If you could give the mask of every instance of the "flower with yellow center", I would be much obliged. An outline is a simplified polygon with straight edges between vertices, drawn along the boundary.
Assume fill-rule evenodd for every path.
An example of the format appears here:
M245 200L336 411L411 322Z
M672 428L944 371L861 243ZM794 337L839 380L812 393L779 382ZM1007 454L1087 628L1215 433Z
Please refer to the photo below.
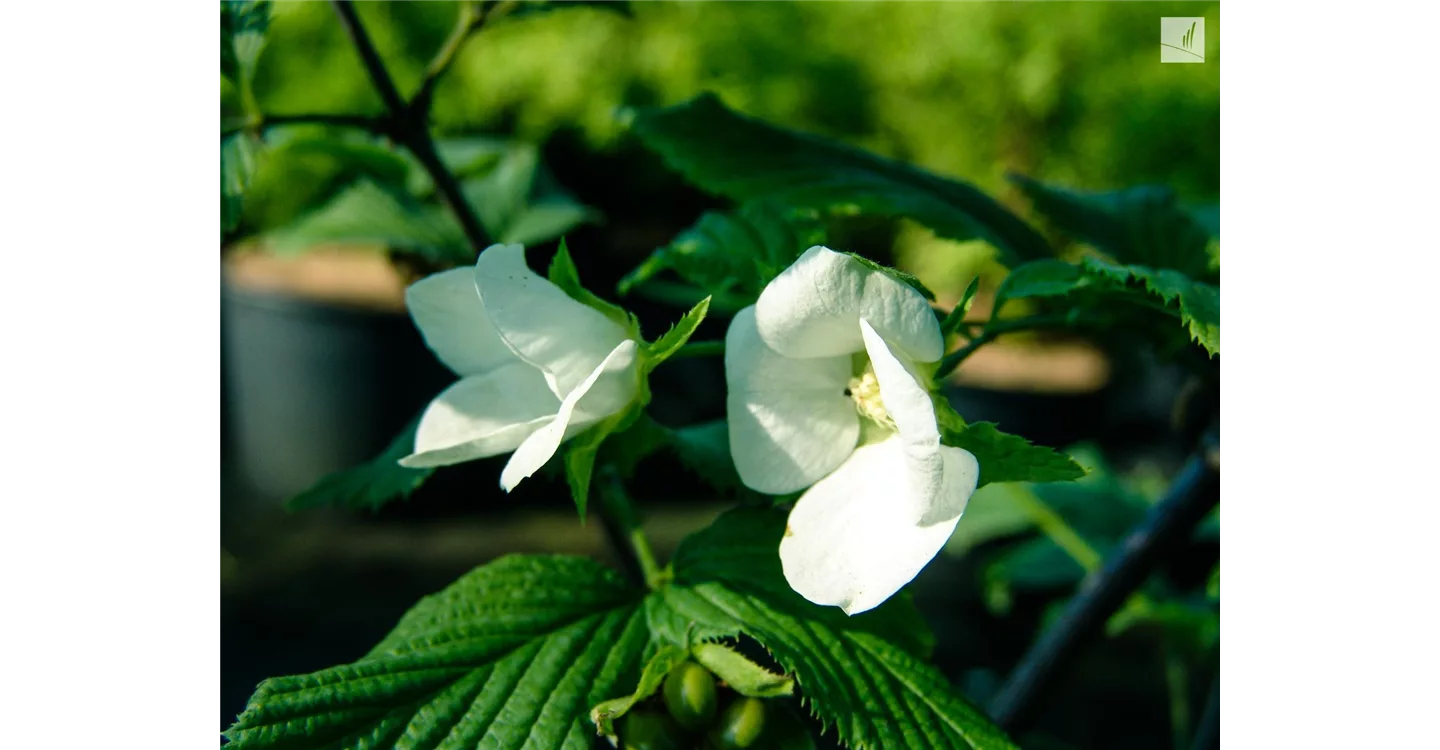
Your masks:
M913 579L947 541L975 488L979 471L975 457L963 449L943 446L923 367L942 358L944 338L925 297L909 286L844 254L813 246L766 287L755 305L738 312L726 335L727 406L731 449L738 473L747 486L764 493L785 494L809 487L792 510L779 553L788 583L806 599L854 614L876 607Z

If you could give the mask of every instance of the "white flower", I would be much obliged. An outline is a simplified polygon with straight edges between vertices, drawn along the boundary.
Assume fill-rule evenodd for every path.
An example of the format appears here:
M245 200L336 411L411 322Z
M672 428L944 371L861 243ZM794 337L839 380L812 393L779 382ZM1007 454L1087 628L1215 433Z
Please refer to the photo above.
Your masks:
M727 333L725 363L729 391L727 402L731 451L741 479L754 490L779 495L809 487L792 510L779 552L787 582L806 599L854 614L874 608L898 591L928 563L949 538L978 481L978 461L966 450L942 445L931 397L916 363L936 362L943 354L943 337L931 308L917 290L848 256L816 245L769 284L754 305L738 312Z
M407 288L406 306L430 349L461 378L428 405L418 425L413 453L399 463L416 468L448 465L514 451L501 476L501 485L507 492L546 463L565 439L630 405L638 390L638 345L621 325L576 300L527 267L522 245L494 245L482 252L474 267L436 273Z

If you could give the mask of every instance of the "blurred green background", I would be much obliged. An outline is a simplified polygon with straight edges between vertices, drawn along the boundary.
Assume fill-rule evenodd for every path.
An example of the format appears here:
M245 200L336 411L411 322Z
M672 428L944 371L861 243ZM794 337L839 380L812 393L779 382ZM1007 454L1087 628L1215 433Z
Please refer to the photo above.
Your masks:
M1219 194L1219 3L1057 2L638 2L625 11L584 6L511 14L470 41L436 91L432 123L440 136L491 136L534 144L555 180L603 218L567 234L587 286L611 298L614 282L708 209L725 204L689 186L626 133L627 108L678 103L710 90L740 112L829 137L975 184L1041 227L1046 226L1003 178L1009 170L1072 188L1100 190L1150 183L1168 185L1193 209L1214 208ZM594 524L578 528L563 480L535 478L524 508L493 488L501 462L478 462L377 514L281 514L235 484L226 488L222 726L230 721L261 677L324 667L362 654L409 604L487 557L520 550L606 554ZM1086 570L1037 528L1036 516L1017 511L1039 497L1103 553L1156 501L1178 444L1142 433L1119 461L1114 439L1075 454L1096 472L1086 482L1064 487L994 485L975 497L949 548L917 579L913 590L939 636L938 662L972 698L987 699ZM1025 747L1182 747L1199 721L1218 662L1218 520L1213 519L1146 590L1149 612L1130 607L1110 637L1088 650L1034 730L1019 737ZM382 105L328 2L277 2L255 79L256 98L266 114L381 114ZM992 287L1004 273L981 242L958 245L906 221L853 235L857 244L836 248L886 256L921 278L946 304L979 272ZM262 165L245 197L241 234L261 234L288 225L335 194L347 167L324 153L296 151ZM404 97L412 93L459 15L447 2L363 2L355 6ZM1114 383L1121 396L1026 401L1019 420L1001 426L1042 443L1069 444L1077 428L1170 408L1172 392L1142 390L1140 375ZM717 363L693 361L658 373L653 416L676 424L723 415L724 380ZM721 507L657 467L637 491L662 554ZM276 354L259 351L281 337L256 327L252 346L227 349L226 372L252 367L299 395L309 381L288 371L341 337L327 328ZM1206 64L1160 64L1159 18L1204 16ZM313 394L332 392L339 376L362 381L361 367L315 363ZM428 383L395 408L397 424L374 427L384 439L440 386ZM664 330L678 312L626 300L653 334ZM228 430L256 410L231 374ZM393 333L425 359L409 322L396 312ZM237 94L222 77L222 117L241 115ZM335 404L337 414L374 400L358 391ZM718 316L696 338L720 339L726 321ZM972 405L1005 403L998 393L972 395ZM403 357L377 345L371 359L390 363ZM380 420L367 412L335 433ZM276 416L274 436L297 429Z

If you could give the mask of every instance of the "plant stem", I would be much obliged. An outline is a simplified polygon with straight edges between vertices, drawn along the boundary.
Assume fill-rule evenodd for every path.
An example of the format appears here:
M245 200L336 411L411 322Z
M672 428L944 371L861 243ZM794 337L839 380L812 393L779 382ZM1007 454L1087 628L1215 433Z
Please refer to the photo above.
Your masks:
M1052 508L1033 492L1021 486L1015 494L1023 508L1031 517L1042 532L1059 546L1078 564L1082 567L1087 575L1095 573L1102 567L1102 556L1087 542Z
M434 183L437 191L454 214L477 255L489 245L491 240L473 209L465 198L456 179L440 160L429 132L427 113L413 109L404 102L349 0L331 0L344 28L349 35L374 86L389 112L395 139L407 147L425 169Z
M1128 534L1098 573L1087 577L1054 625L1028 650L992 702L990 713L1001 726L1014 730L1020 726L1057 677L1091 637L1101 632L1110 617L1149 576L1173 543L1188 535L1218 502L1219 492L1218 439L1207 438L1175 479L1162 501L1152 508L1147 517Z
M1073 326L1075 321L1067 314L1033 316L1024 318L990 321L979 335L970 340L965 346L947 355L942 359L934 376L937 381L953 371L966 359L981 347L993 341L1004 334L1025 330L1048 328L1064 328Z
M391 129L389 118L360 115L306 113L285 115L263 114L247 121L233 122L227 127L222 127L222 138L244 130L259 132L271 127L295 124L319 124L359 128L380 135L388 135Z
M408 105L413 114L418 117L427 117L433 100L434 91L439 81L454 63L467 40L476 33L489 21L505 14L514 6L513 0L506 0L488 10L480 9L474 1L461 3L460 15L456 25L428 66L420 85Z
M641 526L638 515L618 474L612 467L604 466L597 470L598 486L600 501L599 507L602 523L612 544L627 570L632 576L653 590L662 585L666 577L658 564L648 539Z
M720 340L708 341L688 342L672 355L672 359L691 357L724 356L725 348L725 342Z

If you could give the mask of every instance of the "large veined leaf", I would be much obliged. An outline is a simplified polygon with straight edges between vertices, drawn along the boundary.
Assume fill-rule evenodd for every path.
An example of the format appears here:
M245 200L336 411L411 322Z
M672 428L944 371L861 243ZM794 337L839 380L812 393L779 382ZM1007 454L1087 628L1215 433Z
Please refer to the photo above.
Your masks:
M848 747L862 748L1014 748L1003 732L951 688L946 678L916 655L926 650L928 631L903 595L870 612L849 618L836 608L814 606L789 589L782 575L777 549L784 530L785 514L774 510L743 509L731 511L681 545L673 562L675 580L646 602L650 625L656 636L680 645L684 638L711 638L747 635L767 648L786 673L795 676L804 705Z
M397 435L381 454L361 465L329 474L304 491L287 501L287 507L293 510L325 506L331 506L374 511L394 500L406 499L433 474L434 468L415 469L401 466L397 461L413 452L418 416L407 428Z
M354 663L307 674L263 681L237 721L225 733L234 748L561 748L577 750L591 747L595 731L586 714L592 705L634 690L648 639L640 592L627 586L617 574L587 559L559 556L511 556L474 570L441 592L419 602L373 650Z
M750 202L733 211L707 213L668 244L655 250L644 262L620 281L619 290L623 295L667 269L702 290L702 294L732 296L747 303L753 301L768 282L811 246L824 243L825 233L817 212L807 209L789 209L767 202Z
M1021 219L972 185L946 178L830 140L784 129L727 109L713 94L706 94L675 107L642 111L634 121L634 130L643 142L691 181L709 191L740 201L767 199L786 205L828 210L837 209L884 216L911 218L947 238L958 240L984 239L1013 261L1049 257L1053 252L1046 241Z
M1212 241L1211 233L1195 214L1182 208L1172 190L1158 186L1143 186L1113 192L1091 193L1070 190L1045 184L1027 177L1012 174L1011 179L1033 202L1036 209L1050 219L1059 230L1108 254L1123 264L1139 264L1161 269L1171 269L1199 279L1208 273L1212 257L1208 247Z
M1180 272L1168 269L1154 269L1137 265L1122 266L1095 259L1086 259L1082 264L1088 274L1105 278L1123 285L1140 287L1176 310L1181 320L1188 330L1193 341L1200 344L1212 356L1218 354L1220 349L1220 304L1218 288L1207 283L1199 282Z

